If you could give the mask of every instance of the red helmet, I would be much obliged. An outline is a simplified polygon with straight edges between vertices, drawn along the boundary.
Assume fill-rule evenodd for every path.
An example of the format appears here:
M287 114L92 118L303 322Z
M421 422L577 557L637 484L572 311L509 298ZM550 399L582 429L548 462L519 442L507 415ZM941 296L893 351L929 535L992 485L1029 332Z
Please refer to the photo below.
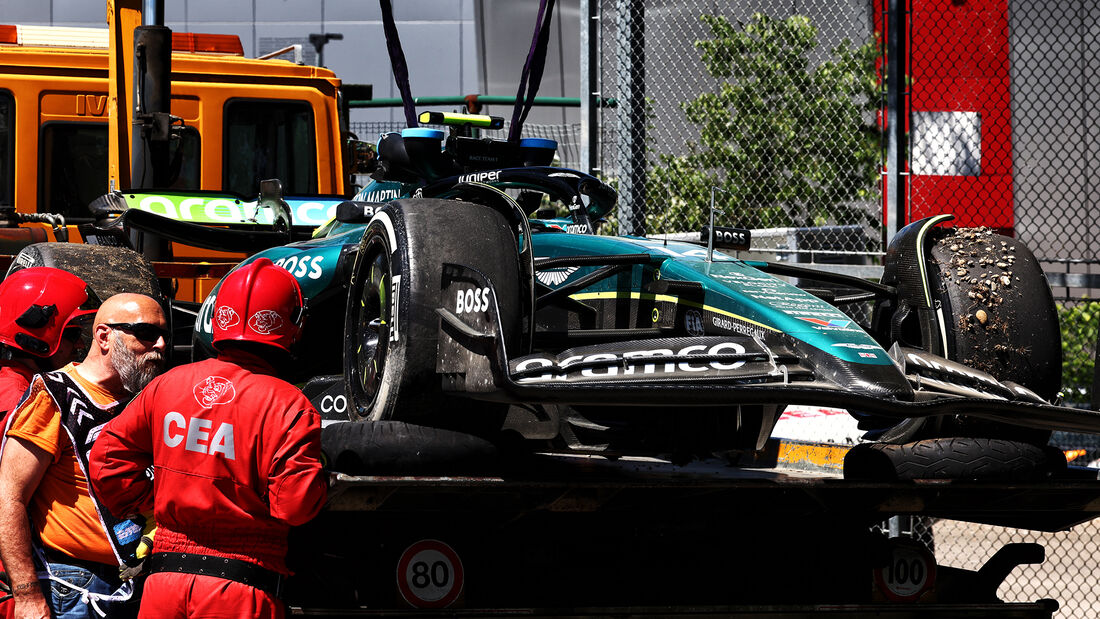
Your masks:
M80 319L94 314L98 305L98 299L82 279L66 271L49 267L30 267L11 272L0 284L0 343L40 357L49 357L57 351L64 329Z
M221 350L219 344L229 341L248 341L272 345L289 351L300 335L303 316L303 297L297 280L287 271L266 258L260 258L228 274L221 284L215 300L212 318L212 336L214 348Z

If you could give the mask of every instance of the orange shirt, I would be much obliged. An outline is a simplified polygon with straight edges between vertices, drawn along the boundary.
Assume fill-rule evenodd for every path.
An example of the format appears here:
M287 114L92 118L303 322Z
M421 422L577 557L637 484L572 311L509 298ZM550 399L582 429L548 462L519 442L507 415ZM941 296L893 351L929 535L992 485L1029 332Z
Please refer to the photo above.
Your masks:
M33 393L23 404L12 412L12 420L7 435L27 440L51 454L53 458L31 500L30 513L35 527L44 544L59 551L79 559L114 565L117 561L98 516L95 505L88 492L88 481L77 461L71 440L61 424L60 413L40 379L36 379L32 385ZM80 377L75 371L75 363L62 368L97 403L105 407L113 404L117 399L108 392Z

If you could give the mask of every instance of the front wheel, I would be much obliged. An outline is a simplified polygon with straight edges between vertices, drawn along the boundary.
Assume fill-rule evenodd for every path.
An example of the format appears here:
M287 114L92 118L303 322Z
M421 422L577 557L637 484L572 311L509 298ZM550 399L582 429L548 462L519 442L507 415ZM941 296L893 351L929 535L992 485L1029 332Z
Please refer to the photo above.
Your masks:
M1037 260L1022 242L981 228L938 229L931 251L930 285L943 310L949 358L990 374L1002 381L1011 381L1026 387L1049 401L1053 400L1061 387L1061 337L1057 311L1049 285ZM962 416L949 421L941 431L951 435L1011 439L1041 445L1049 440L1050 432L1013 426Z
M365 232L352 271L345 322L344 370L352 420L396 420L481 434L498 431L506 410L504 405L476 401L444 392L440 375L436 371L439 319L435 309L446 305L440 294L443 263L463 264L481 271L493 284L507 346L518 341L520 275L516 240L504 217L484 206L451 200L413 199L392 202L379 210Z
M927 248L916 248L917 253L926 251L927 265L922 277L927 279L928 303L937 310L934 318L940 326L925 331L934 341L909 342L991 375L1000 380L1018 383L1051 402L1061 387L1061 343L1057 312L1049 286L1036 257L1020 242L983 228L930 229ZM1049 439L1050 432L971 417L961 411L956 416L910 419L880 434L878 440L895 443L955 437L1001 439L1043 446ZM917 339L918 329L902 327L899 331Z

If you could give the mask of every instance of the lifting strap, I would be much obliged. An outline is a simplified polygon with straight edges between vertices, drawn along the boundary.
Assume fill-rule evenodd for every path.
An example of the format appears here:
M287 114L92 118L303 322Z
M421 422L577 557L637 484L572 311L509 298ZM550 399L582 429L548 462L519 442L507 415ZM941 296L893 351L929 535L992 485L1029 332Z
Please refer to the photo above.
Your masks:
M540 5L532 42L521 76L510 126L508 138L508 142L519 142L522 126L532 106L540 85L545 65L545 61L555 0L540 0Z
M391 0L379 0L383 21L383 26L389 55L396 85L400 93L408 127L414 128L419 126L410 87L408 69L393 15Z
M540 4L531 46L523 68L508 137L509 142L517 142L520 138L522 126L530 111L539 88L544 70L555 0L540 0ZM411 94L408 69L393 15L391 0L379 0L387 46L396 85L401 95L407 126L411 128L419 126L413 98Z

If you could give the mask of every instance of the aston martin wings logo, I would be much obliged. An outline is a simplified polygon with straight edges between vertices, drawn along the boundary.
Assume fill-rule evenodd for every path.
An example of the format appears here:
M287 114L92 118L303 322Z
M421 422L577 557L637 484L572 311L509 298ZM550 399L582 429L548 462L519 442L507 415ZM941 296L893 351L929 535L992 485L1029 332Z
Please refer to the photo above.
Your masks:
M558 286L565 282L573 273L577 271L579 267L564 267L560 268L539 271L536 275L536 279L541 283L547 286Z

